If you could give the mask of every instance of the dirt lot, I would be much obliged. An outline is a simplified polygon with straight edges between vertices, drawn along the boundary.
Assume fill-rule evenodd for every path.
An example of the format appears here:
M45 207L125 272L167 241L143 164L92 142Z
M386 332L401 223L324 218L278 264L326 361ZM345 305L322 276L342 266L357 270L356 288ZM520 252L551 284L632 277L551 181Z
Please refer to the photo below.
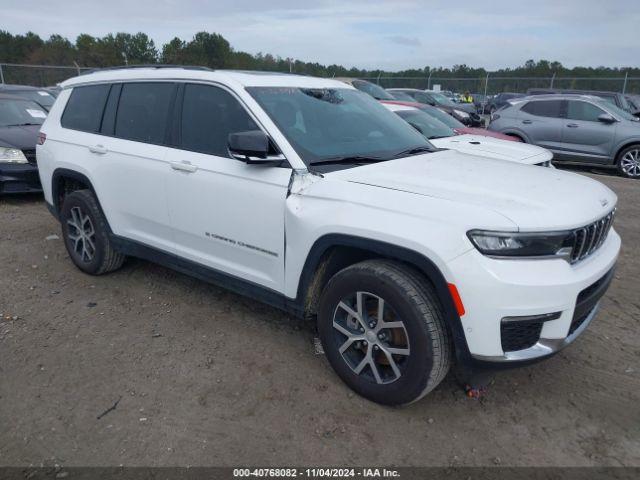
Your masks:
M276 310L147 262L131 260L119 272L99 278L84 275L71 264L61 240L49 237L60 232L40 197L0 199L0 380L0 465L319 465L640 465L640 301L638 296L640 224L640 183L610 176L597 175L620 196L617 227L625 243L615 280L595 322L573 346L543 364L498 375L484 400L469 400L450 377L425 400L402 410L380 407L352 394L332 372L324 356L314 354L314 331ZM97 418L117 402L116 408Z

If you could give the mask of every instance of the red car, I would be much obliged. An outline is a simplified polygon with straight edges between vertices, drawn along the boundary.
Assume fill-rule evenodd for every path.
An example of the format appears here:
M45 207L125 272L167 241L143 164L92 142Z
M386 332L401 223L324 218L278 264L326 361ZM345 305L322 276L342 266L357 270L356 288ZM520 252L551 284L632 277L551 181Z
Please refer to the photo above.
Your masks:
M450 115L440 110L436 107L416 102L383 100L381 103L409 106L419 109L430 115L451 128L459 135L468 134L491 137L509 141L520 142L519 138L507 135L481 128L467 127Z

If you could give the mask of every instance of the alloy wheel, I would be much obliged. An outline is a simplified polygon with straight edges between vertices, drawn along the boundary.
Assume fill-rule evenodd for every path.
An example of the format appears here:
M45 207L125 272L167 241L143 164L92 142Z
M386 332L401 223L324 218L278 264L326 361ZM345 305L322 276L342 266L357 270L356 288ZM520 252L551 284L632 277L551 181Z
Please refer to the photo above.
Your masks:
M636 177L640 176L640 149L633 149L626 152L620 161L620 167L624 173L630 177Z
M91 262L94 257L96 251L95 244L95 231L90 218L79 206L71 208L70 212L71 218L67 219L68 233L68 238L72 243L72 250L79 256L80 260L87 263Z
M366 292L359 291L344 298L338 303L333 316L333 332L338 350L344 360L354 373L378 384L392 383L401 377L406 366L410 352L409 338L404 323L396 313L392 306L379 296Z

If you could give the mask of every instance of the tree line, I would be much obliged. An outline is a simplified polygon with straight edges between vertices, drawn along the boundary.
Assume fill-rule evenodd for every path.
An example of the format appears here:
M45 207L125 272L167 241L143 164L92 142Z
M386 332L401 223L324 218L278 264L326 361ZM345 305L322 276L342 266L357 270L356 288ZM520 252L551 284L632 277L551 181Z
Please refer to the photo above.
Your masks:
M119 33L98 37L86 34L79 34L74 42L60 35L51 35L47 40L32 32L14 35L0 29L0 63L55 65L102 68L112 66L142 64L170 64L199 65L216 68L289 72L324 77L340 76L374 78L383 77L382 84L386 86L402 85L406 87L408 82L397 77L415 77L415 86L426 87L426 79L430 76L434 78L470 79L466 88L478 91L487 74L485 68L475 68L462 64L448 68L428 66L394 72L351 68L335 64L329 65L282 57L268 53L252 54L234 49L221 34L206 32L198 32L188 41L176 37L160 47L145 33ZM567 68L557 61L539 60L529 60L517 68L506 68L491 72L491 77L530 77L547 79L555 75L561 83L563 77L580 77L579 86L559 83L558 87L585 88L619 90L621 86L619 81L608 82L602 79L608 77L622 78L626 73L631 77L640 77L640 68L581 67ZM16 83L51 84L63 79L45 78L43 72L30 72L25 69L6 70L5 83ZM518 83L502 81L501 85L512 86L519 90ZM49 75L66 75L61 72L50 72Z

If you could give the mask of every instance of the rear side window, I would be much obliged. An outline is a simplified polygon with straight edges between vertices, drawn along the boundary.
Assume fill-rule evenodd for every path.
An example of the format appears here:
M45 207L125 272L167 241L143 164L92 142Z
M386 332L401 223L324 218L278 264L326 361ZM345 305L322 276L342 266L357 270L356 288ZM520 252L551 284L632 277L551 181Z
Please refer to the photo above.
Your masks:
M599 116L606 113L605 111L590 103L581 101L568 101L567 118L574 120L588 121L597 122Z
M99 132L105 103L109 92L110 85L106 84L96 85L75 87L72 91L61 119L61 125L66 128L94 133Z
M117 112L115 124L115 136L120 138L148 143L159 144L164 143L171 106L176 88L176 84L168 83L131 83L123 85Z
M548 101L533 101L528 103L521 108L521 111L537 116L558 118L561 117L561 111L562 101L558 100L550 100Z
M194 84L186 84L185 89L181 117L181 148L223 157L229 157L228 148L228 134L244 131L258 130L259 128L249 116L240 103L228 92L218 87Z

